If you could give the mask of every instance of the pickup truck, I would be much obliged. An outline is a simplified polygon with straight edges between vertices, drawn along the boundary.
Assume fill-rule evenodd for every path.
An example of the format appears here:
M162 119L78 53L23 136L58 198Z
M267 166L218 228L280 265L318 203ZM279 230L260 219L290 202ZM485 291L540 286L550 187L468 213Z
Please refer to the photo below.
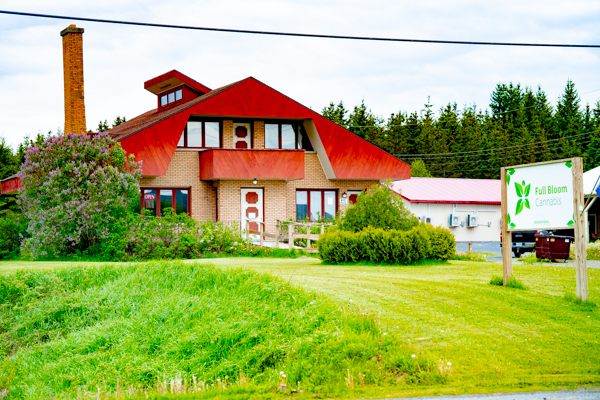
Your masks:
M521 231L519 232L512 232L512 252L514 253L515 257L519 258L523 254L527 252L532 252L535 250L535 246L536 242L535 237L538 235L545 235L552 234L551 231ZM500 237L501 241L500 247L502 245L502 233Z

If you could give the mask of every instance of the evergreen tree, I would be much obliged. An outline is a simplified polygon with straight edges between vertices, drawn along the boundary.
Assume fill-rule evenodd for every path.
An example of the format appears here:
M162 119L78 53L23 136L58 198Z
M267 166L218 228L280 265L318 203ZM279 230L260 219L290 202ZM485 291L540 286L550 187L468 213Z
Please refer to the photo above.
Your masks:
M560 157L565 158L574 157L583 154L583 149L580 145L581 135L575 136L584 132L582 131L583 123L583 117L580 108L580 100L577 91L573 82L569 79L565 87L565 92L559 99L555 116L555 128L558 134L559 139Z
M391 154L398 155L408 154L411 150L410 141L410 132L406 124L407 116L400 111L396 114L392 113L386 124L382 141L381 142L381 148Z
M339 125L345 128L347 127L347 123L346 114L349 112L345 108L342 101L340 101L337 106L332 102L330 102L329 106L323 108L322 112L322 116Z
M381 126L382 121L373 114L366 106L363 99L360 105L354 107L354 109L348 118L348 130L360 137L376 145L377 145L383 135L383 130Z

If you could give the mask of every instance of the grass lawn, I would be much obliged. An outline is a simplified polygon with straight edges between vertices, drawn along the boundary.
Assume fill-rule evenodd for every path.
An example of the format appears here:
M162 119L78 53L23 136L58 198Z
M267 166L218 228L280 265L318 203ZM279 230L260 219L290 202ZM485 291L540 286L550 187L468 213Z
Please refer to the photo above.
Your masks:
M201 261L225 268L240 267L277 276L294 284L319 292L340 303L342 307L358 308L364 312L375 314L390 335L397 336L419 355L451 363L451 381L446 385L408 393L384 392L391 395L450 393L465 393L547 389L600 384L600 313L597 306L600 301L600 269L589 269L589 298L596 306L579 305L563 300L564 293L575 293L575 271L574 267L514 265L514 276L530 288L526 291L488 285L492 275L501 275L502 266L498 263L453 262L420 266L342 266L322 265L320 260L309 258L291 259L225 258ZM67 262L0 262L0 274L25 268L50 269L75 264Z

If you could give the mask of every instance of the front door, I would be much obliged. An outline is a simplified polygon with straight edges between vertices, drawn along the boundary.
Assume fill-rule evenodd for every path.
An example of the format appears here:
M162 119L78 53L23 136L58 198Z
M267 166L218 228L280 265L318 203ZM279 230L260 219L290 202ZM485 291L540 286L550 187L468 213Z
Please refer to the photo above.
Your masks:
M259 231L259 227L257 221L264 221L263 196L263 188L241 188L241 209L242 213L241 218L241 229L246 230L246 221L249 220L250 222L249 226L251 231Z

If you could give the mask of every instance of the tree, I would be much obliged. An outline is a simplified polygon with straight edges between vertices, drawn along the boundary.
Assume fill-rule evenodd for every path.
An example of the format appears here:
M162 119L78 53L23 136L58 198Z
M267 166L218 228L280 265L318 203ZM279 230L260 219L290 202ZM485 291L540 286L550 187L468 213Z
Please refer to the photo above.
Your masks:
M387 230L408 230L417 225L418 221L410 211L405 208L400 195L393 191L389 181L381 185L374 185L371 190L358 196L357 202L348 208L339 225L342 230L357 232L367 227L381 228Z
M339 125L342 127L346 128L347 124L346 115L349 112L345 108L342 101L340 101L337 106L332 102L328 106L323 108L322 112L322 116Z
M98 132L104 132L109 130L125 122L126 122L126 117L117 116L113 122L112 127L109 127L107 120L101 121L99 123L97 129Z
M84 251L97 244L103 238L107 237L111 224L127 213L131 204L139 197L139 180L141 176L141 168L139 163L134 162L133 155L127 156L119 143L114 141L105 133L91 136L70 134L50 137L42 144L33 146L27 150L24 163L19 174L22 180L22 188L18 200L28 221L28 233L32 236L23 242L23 247L32 257L65 255L78 251Z
M363 99L360 106L355 106L353 111L348 118L348 130L351 132L377 146L380 146L380 143L383 136L383 129L381 125L383 121L379 118L372 114L371 110L368 110Z
M411 177L432 177L431 173L427 170L427 168L425 164L422 159L416 159L418 160L414 160L411 164Z
M559 154L561 158L566 158L581 155L584 149L580 144L581 136L574 136L582 133L583 121L583 116L580 109L580 100L577 91L573 82L569 79L565 87L565 92L559 99L555 116L555 129L558 134L560 150Z

